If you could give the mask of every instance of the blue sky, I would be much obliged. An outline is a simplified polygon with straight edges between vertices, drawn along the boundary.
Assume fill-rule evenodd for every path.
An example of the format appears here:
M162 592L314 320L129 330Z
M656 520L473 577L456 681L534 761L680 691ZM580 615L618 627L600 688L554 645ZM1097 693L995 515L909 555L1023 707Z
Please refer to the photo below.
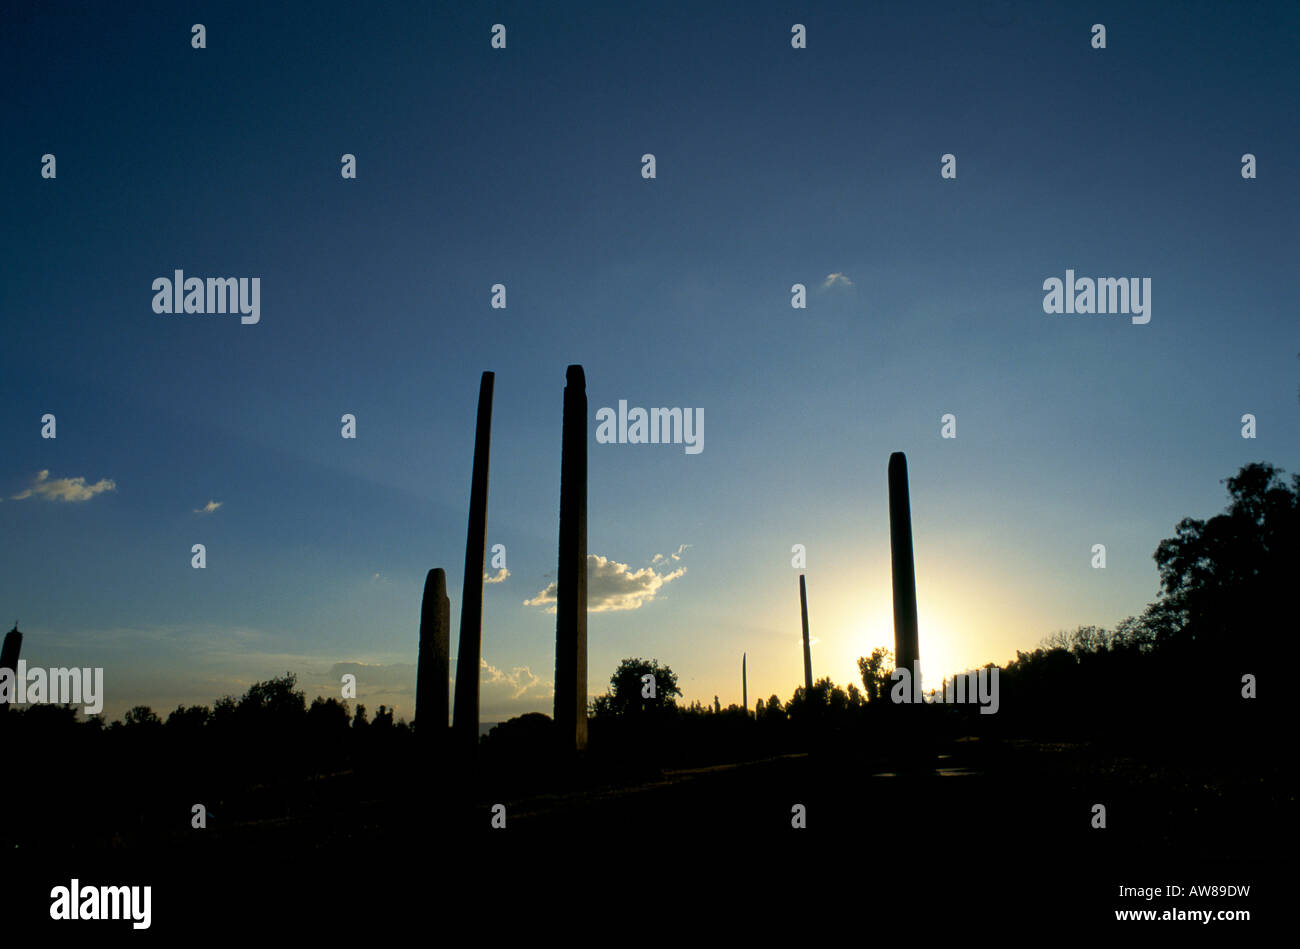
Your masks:
M589 683L600 691L622 656L654 656L677 670L688 700L738 702L740 653L749 652L750 696L789 695L801 680L797 580L789 548L805 544L815 673L848 683L856 657L891 641L886 469L891 450L910 458L922 657L938 673L1011 658L1054 630L1138 613L1159 588L1152 552L1181 517L1217 514L1227 499L1221 480L1254 459L1300 470L1296 298L1296 7L1096 4L1081 11L996 2L875 11L856 4L605 5L366 11L343 5L141 4L107 18L70 3L15 18L0 43L6 85L0 427L0 607L21 621L29 664L105 666L106 712L204 702L290 668L313 694L336 694L340 672L357 671L360 701L412 714L419 600L426 569L446 567L456 643L478 375L496 372L487 544L505 544L510 577L485 589L483 719L550 709L555 617L526 604L555 577L562 386L568 363L585 366L590 408L589 551L636 570L686 570L628 609L591 614ZM1082 276L1150 276L1152 321L1044 314L1042 282L1069 267ZM151 282L180 268L188 275L261 277L261 319L153 314ZM706 448L596 444L595 411L619 403L704 408ZM35 491L40 473L114 486L78 502ZM808 49L790 48L790 24L807 25ZM940 439L940 415L956 414L958 438ZM940 179L941 154L956 154L958 178ZM341 414L356 414L358 439L340 438ZM190 24L207 26L207 49L190 48ZM191 544L207 545L207 569L190 568ZM356 154L358 178L340 178L341 154ZM789 306L795 282L808 285L808 309ZM1092 544L1107 544L1107 569L1090 568ZM489 307L492 284L507 285L508 308ZM1258 156L1258 179L1240 177L1244 152ZM45 412L57 415L58 439L39 437ZM1257 415L1258 438L1239 437L1245 412ZM1107 25L1107 49L1089 45L1094 22ZM488 45L496 22L508 27L505 51ZM44 153L56 154L57 179L40 177ZM645 152L656 155L657 179L640 177Z

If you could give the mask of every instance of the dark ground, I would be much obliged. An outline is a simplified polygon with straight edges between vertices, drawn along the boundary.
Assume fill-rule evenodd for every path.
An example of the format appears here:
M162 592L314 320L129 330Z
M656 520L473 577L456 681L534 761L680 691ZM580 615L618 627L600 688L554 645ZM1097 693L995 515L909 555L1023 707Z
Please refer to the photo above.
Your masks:
M197 931L374 933L384 926L422 922L438 927L461 912L485 935L528 937L563 912L579 913L591 938L654 931L664 939L710 931L772 938L785 927L887 938L912 913L931 937L951 930L1025 934L1133 927L1146 940L1197 927L1230 939L1249 932L1279 895L1295 842L1294 793L1286 768L1236 767L1230 748L1201 765L1195 755L1136 753L1095 744L981 740L946 741L916 761L824 750L714 766L639 773L587 761L565 775L482 770L478 788L435 800L417 775L339 773L283 788L260 786L219 812L206 830L191 830L187 814L166 832L66 836L46 848L35 833L22 838L6 868L6 917L17 926L42 923L89 937L174 938ZM131 932L126 922L49 922L50 888L76 876L85 883L147 883L153 886L153 923L149 932ZM1253 922L1172 923L1115 921L1115 908L1250 908ZM1147 899L1117 896L1119 887L1170 885L1250 884L1248 898ZM491 828L493 803L506 805L506 828ZM1107 805L1106 829L1090 826L1095 803ZM806 806L807 828L790 827L794 804Z

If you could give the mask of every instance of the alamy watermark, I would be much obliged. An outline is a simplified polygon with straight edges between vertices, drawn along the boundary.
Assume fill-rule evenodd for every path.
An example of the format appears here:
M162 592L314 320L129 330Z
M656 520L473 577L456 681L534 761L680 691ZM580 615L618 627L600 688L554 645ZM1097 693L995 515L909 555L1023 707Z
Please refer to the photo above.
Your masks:
M999 668L995 666L956 674L949 678L944 690L927 693L922 692L919 661L913 660L913 671L905 667L896 669L889 676L895 683L891 691L891 700L896 704L980 704L980 714L995 714L999 707Z
M1043 290L1047 291L1043 301L1043 312L1050 314L1132 314L1132 324L1145 324L1150 321L1151 277L1114 278L1104 277L1095 279L1087 277L1076 278L1074 269L1066 269L1064 281L1056 277L1047 278L1043 284Z
M241 313L241 323L250 325L260 321L260 277L216 278L185 277L182 270L175 270L173 278L159 277L153 281L152 288L155 292L152 307L155 314L210 314Z
M73 878L68 886L57 886L51 889L50 918L56 920L107 920L130 919L135 930L148 929L151 923L151 886L81 886L78 878Z
M611 407L601 407L596 414L597 423L596 440L598 444L685 444L685 454L697 454L703 451L703 408L627 408L627 400L619 400L617 413Z
M16 670L0 666L0 704L82 704L87 715L99 714L103 706L103 668L28 668L25 660L19 659Z

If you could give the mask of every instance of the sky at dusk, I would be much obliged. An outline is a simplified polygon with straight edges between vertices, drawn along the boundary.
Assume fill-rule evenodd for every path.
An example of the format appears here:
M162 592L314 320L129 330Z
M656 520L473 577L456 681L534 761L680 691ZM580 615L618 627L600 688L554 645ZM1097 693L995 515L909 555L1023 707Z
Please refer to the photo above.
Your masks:
M899 5L746 3L410 5L401 11L340 4L134 4L107 13L70 3L8 6L0 49L3 103L0 463L0 622L18 621L29 666L104 666L108 718L143 703L164 714L293 670L308 695L338 695L341 674L356 673L359 702L412 717L420 598L427 569L447 569L455 660L479 374L495 371L487 545L505 545L508 577L484 587L482 720L551 710L556 618L533 600L556 578L562 392L568 364L584 366L589 400L588 552L603 559L589 599L589 693L600 693L623 656L654 657L677 671L686 701L740 703L740 656L748 652L749 698L790 695L803 678L795 544L805 545L814 676L860 684L855 658L893 644L886 469L891 451L908 454L923 667L927 678L1013 657L1055 631L1137 615L1159 590L1153 550L1183 516L1210 517L1226 506L1224 479L1252 460L1300 471L1297 133L1296 6L1098 3L1085 15L1017 3ZM153 313L151 283L180 268L188 276L261 278L261 318ZM1084 277L1150 277L1150 318L1045 314L1043 281L1069 269ZM596 411L627 404L703 409L703 447L596 443ZM807 49L791 49L791 24L806 24ZM1107 25L1107 49L1091 48L1091 24ZM507 49L490 48L492 24L507 26ZM792 284L807 285L807 309L791 308ZM942 154L956 155L957 178L940 178ZM1242 179L1242 154L1257 156L1258 178ZM190 47L193 23L206 25L207 49ZM356 180L340 177L342 154L356 155ZM344 413L356 415L357 439L339 436ZM41 438L43 414L57 416L57 439ZM206 545L207 568L190 567L194 543ZM41 178L43 154L56 155L57 178ZM955 414L957 438L940 437L943 414ZM1241 438L1243 414L1257 417L1257 438ZM490 307L495 283L507 286L507 308ZM1106 544L1106 569L1090 566L1095 543Z

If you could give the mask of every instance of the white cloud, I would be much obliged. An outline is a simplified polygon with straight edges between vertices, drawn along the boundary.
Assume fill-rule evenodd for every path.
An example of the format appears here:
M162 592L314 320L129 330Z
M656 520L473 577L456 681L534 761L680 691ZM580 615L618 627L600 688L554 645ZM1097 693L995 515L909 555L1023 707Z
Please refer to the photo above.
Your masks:
M486 659L481 658L480 689L493 688L507 695L512 700L519 700L532 690L535 698L540 690L548 695L553 696L553 683L545 682L527 666L517 666L506 672L489 664Z
M205 506L199 509L193 509L193 513L200 514L210 514L222 506L223 502L209 500Z
M822 285L822 289L828 289L835 285L849 287L855 286L853 281L844 274L839 272L828 274Z
M41 470L35 477L32 486L12 496L10 500L20 500L35 496L54 501L75 502L86 501L105 491L114 491L116 487L114 480L102 479L93 485L86 485L84 477L49 479L50 471Z
M484 659L480 660L480 719L484 721L502 721L530 712L540 712L550 715L553 709L554 695L553 682L536 674L528 666L516 666L507 671L493 666Z
M670 571L665 570L673 561L680 561L682 552L690 545L681 545L675 554L655 555L649 566L634 571L627 564L614 561L599 555L588 555L587 572L587 590L588 612L635 610L652 601L666 584L685 574L687 568L683 566ZM524 605L545 607L547 613L555 613L557 582L552 582L534 597L524 601Z
M669 560L678 561L682 560L681 554L692 545L686 544L681 544L676 552L668 555L660 554L655 554L650 563L655 564L665 563Z
M503 582L510 576L510 572L505 568L500 568L495 576L493 576L485 572L483 579L486 584L495 584Z

